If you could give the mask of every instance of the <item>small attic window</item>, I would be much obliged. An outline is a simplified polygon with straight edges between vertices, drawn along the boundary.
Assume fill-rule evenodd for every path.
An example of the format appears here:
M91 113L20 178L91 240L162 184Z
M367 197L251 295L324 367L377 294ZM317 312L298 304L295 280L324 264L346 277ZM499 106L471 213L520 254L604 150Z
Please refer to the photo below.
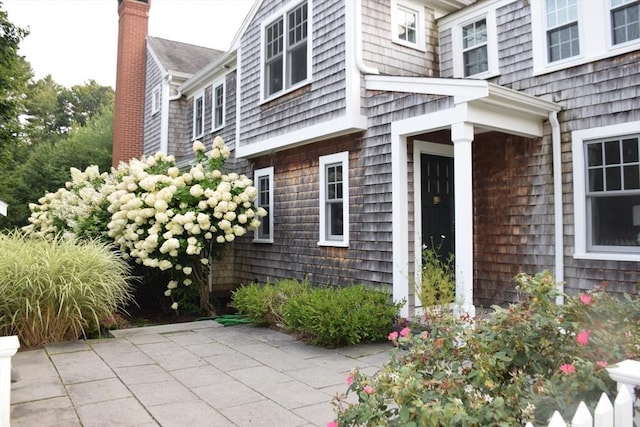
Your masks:
M151 102L151 114L153 115L157 114L160 110L161 98L161 89L160 85L158 85L153 89L152 93Z

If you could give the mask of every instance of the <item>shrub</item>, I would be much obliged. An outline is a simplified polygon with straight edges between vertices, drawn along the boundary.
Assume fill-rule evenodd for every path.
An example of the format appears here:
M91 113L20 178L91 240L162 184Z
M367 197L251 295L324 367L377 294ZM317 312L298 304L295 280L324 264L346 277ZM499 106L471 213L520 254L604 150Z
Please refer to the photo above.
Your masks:
M422 266L420 274L420 279L416 286L416 290L421 303L427 313L432 307L446 305L455 301L455 280L454 255L450 253L445 260L439 253L439 248L424 248L422 255Z
M496 312L485 319L456 319L452 317L441 317L428 332L413 334L407 329L389 336L400 347L381 371L370 377L355 370L349 378L348 393L355 392L359 403L348 404L338 399L338 425L343 426L363 425L506 426L522 425L527 422L546 426L553 410L561 410L566 419L572 415L580 400L594 405L602 392L613 392L615 385L606 372L605 366L629 357L639 358L640 301L630 297L618 300L599 289L587 294L572 297L566 296L565 305L555 306L556 284L550 274L545 272L534 276L522 274L516 278L523 300L505 309L495 307Z
M0 302L0 335L17 334L23 346L30 347L67 340L74 340L89 332L99 330L101 320L112 317L114 312L129 303L131 296L128 280L129 265L106 246L96 241L76 242L72 240L57 238L50 240L38 238L29 238L15 232L8 235L0 233L0 294L4 295Z
M239 288L234 292L233 301L239 313L244 314L255 323L282 327L300 335L312 343L331 348L346 345L352 345L364 341L375 341L385 338L394 318L399 313L399 304L392 304L389 293L370 290L361 285L353 285L342 288L332 287L313 287L306 281L300 282L296 280L283 280L274 284L261 285L253 284Z

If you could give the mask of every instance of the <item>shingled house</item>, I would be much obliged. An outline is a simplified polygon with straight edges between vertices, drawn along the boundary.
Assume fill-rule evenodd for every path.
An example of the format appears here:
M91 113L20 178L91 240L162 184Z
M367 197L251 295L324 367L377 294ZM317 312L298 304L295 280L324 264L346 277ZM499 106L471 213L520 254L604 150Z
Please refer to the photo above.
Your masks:
M420 267L422 246L435 244L455 254L458 302L470 313L477 306L514 301L517 297L512 278L517 272L550 269L572 294L608 281L610 291L636 293L640 257L640 60L640 1L620 0L592 2L543 0L257 0L227 52L195 51L169 41L141 36L136 43L144 47L145 75L142 155L165 149L186 164L194 138L209 144L219 134L234 151L237 169L252 174L268 216L254 236L234 243L233 283L307 277L313 282L338 284L362 283L392 289L395 300L407 300L403 314L412 314L418 305L410 285ZM121 21L128 6L149 8L147 1L120 0ZM182 62L194 64L210 55L197 69L179 69ZM173 54L175 69L165 65Z

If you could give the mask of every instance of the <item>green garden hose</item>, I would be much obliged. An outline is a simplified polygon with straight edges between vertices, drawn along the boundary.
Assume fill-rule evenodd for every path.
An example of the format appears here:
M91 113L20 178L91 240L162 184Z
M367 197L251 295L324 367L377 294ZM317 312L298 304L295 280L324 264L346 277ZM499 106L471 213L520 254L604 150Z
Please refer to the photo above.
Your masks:
M207 320L213 320L225 326L231 326L240 324L244 324L251 323L251 321L244 317L245 316L230 314L220 316L216 317L205 317L196 319L196 321Z

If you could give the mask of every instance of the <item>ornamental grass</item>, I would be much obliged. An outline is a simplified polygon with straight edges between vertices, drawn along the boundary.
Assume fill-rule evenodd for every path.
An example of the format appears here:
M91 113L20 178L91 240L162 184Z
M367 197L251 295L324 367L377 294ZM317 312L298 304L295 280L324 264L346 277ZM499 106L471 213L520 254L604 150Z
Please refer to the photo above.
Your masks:
M3 297L0 301L0 335L18 335L22 347L35 347L50 343L77 339L99 330L101 320L109 317L132 300L128 264L107 246L97 241L80 241L58 238L50 240L25 236L17 232L0 235L0 293Z

